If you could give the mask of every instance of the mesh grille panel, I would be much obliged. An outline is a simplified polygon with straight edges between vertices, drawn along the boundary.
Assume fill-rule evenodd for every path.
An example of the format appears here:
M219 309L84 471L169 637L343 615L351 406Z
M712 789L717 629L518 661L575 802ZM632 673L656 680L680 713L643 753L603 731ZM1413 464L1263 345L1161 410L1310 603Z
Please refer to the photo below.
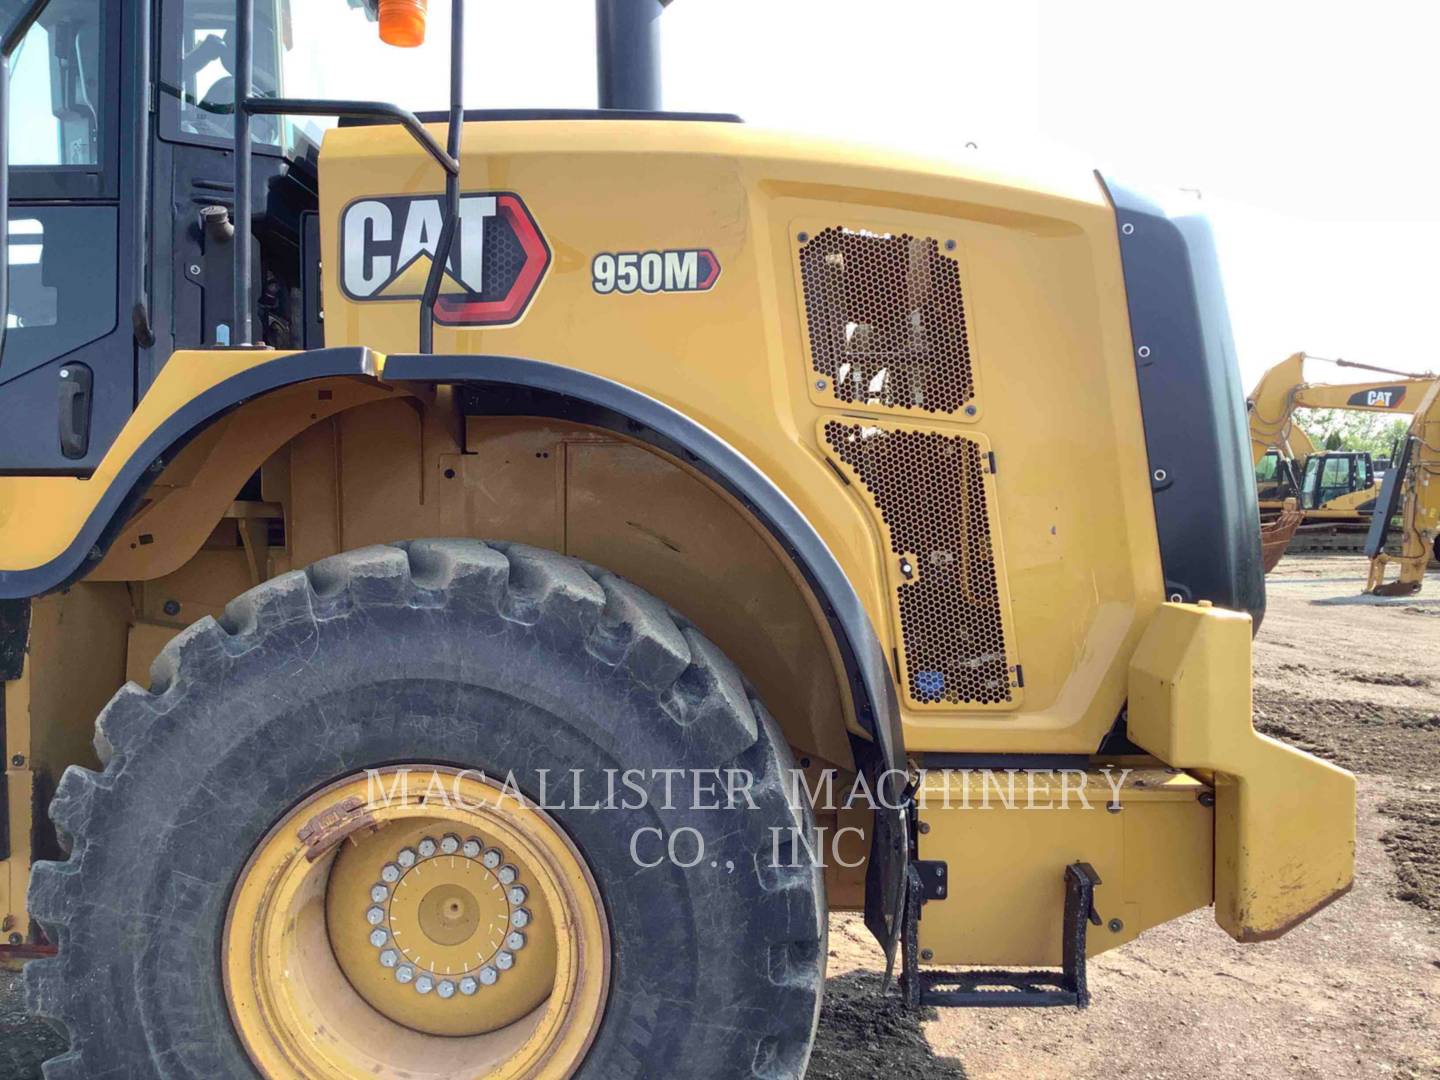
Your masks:
M812 364L815 373L826 377L834 397L841 401L953 414L973 400L975 394L958 263L942 253L936 239L868 233L830 226L802 246L800 262Z
M825 423L825 440L833 452L854 471L880 511L906 580L897 586L908 695L921 704L1001 704L1012 701L1010 670L984 480L985 460L976 441L931 432L890 430L833 420Z

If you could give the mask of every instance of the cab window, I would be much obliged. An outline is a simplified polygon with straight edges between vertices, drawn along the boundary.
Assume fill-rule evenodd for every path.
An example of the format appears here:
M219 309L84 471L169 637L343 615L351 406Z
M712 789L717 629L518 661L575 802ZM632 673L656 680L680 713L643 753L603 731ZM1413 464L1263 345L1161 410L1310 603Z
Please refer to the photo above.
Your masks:
M1302 496L1301 505L1306 509L1316 509L1319 504L1319 492L1321 469L1326 460L1319 456L1312 456L1307 461L1302 482Z
M1320 505L1346 494L1352 490L1351 473L1353 459L1348 456L1335 456L1326 458L1320 482L1320 488L1318 498Z
M12 58L10 82L11 104L8 120L10 165L21 168L76 168L97 171L101 164L103 127L102 0L52 0L39 20L25 35Z
M162 70L160 111L162 135L170 140L228 147L233 141L235 101L235 0L174 0L167 8L164 40L168 43ZM289 4L283 0L256 0L253 52L253 94L259 98L281 95L280 56L290 37ZM257 150L281 151L283 122L278 117L258 116L252 117L252 140Z
M1277 474L1279 462L1279 454L1274 451L1269 451L1256 466L1255 474L1257 482L1262 483L1273 481Z

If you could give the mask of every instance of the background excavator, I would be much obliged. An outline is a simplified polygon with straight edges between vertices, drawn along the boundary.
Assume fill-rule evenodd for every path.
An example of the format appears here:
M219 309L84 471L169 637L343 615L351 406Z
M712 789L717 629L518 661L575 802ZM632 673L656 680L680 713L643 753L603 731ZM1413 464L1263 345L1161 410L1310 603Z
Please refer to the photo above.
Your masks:
M1297 352L1267 371L1246 402L1262 520L1262 545L1267 569L1271 569L1299 535L1308 547L1329 550L1362 547L1369 552L1371 525L1380 520L1378 553L1382 553L1390 517L1403 511L1399 493L1418 493L1423 488L1396 476L1395 496L1388 514L1376 515L1382 491L1382 473L1368 451L1319 449L1294 419L1299 408L1332 409L1390 413L1415 413L1416 418L1395 456L1391 473L1403 472L1406 447L1424 432L1424 414L1439 380L1430 373L1405 373L1345 360L1332 361L1339 366L1373 371L1392 376L1391 380L1344 384L1308 383L1303 378L1305 355Z
M1440 380L1434 380L1423 397L1401 446L1385 476L1365 544L1365 553L1371 560L1366 591L1378 595L1401 596L1419 592L1428 560L1440 558ZM1401 544L1399 555L1388 554L1384 549L1389 524L1397 509L1401 516ZM1398 578L1385 582L1386 567L1393 562L1399 566Z

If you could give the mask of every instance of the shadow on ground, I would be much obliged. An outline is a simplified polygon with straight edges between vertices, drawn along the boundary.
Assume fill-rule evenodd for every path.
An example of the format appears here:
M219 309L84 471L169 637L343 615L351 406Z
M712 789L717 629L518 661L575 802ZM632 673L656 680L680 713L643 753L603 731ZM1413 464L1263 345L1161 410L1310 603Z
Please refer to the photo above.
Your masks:
M963 1080L967 1075L959 1059L936 1056L924 1036L923 1023L935 1017L933 1008L914 1013L903 1009L894 986L885 994L880 991L881 976L876 972L856 971L828 979L815 1047L807 1075L810 1080L867 1080L871 1078L894 1079L916 1077Z

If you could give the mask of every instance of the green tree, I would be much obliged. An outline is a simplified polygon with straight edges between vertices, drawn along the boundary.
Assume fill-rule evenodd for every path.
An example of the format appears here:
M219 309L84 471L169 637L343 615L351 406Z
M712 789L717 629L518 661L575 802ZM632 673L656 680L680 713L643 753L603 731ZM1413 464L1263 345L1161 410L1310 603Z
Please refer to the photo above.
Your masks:
M1410 417L1384 413L1334 409L1301 409L1296 411L1295 422L1318 444L1322 443L1326 450L1367 451L1378 457L1389 457L1396 442L1409 429Z

